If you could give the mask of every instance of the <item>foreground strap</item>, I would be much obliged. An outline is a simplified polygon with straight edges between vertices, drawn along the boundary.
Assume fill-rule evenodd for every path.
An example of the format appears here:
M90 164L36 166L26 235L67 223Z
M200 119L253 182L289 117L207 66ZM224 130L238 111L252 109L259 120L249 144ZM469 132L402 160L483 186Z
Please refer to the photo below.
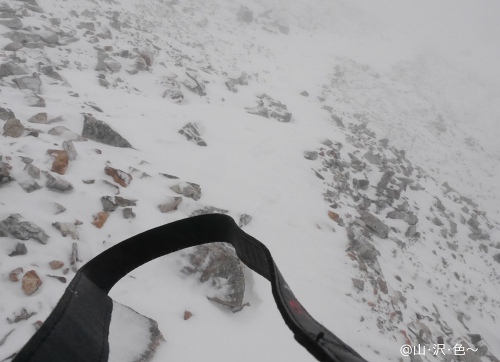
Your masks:
M295 297L276 266L268 249L261 243L241 230L229 216L218 214L211 214L185 219L158 227L137 235L118 244L102 253L90 261L79 270L54 310L39 330L22 349L13 362L106 362L109 354L108 335L112 303L107 293L120 279L139 266L164 255L189 247L212 242L226 242L232 244L241 260L250 268L271 282L273 295L278 308L285 322L295 335L295 339L320 361L333 362L366 362L361 356L327 329L312 318Z

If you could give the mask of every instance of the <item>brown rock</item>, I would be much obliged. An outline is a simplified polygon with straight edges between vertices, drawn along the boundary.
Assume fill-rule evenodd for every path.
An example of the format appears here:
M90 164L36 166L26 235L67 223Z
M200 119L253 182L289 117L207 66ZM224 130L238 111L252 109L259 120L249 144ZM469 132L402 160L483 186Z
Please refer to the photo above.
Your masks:
M25 294L29 296L36 292L38 288L42 285L42 281L34 270L30 270L23 276L22 281L22 288Z
M18 268L12 270L9 274L9 280L13 282L18 282L19 280L19 274L23 273L24 271L22 267L18 267Z
M54 261L49 262L49 266L50 266L52 270L56 270L62 268L64 266L64 262L56 260L52 260Z
M3 135L15 138L18 138L22 136L25 130L25 128L19 120L15 118L10 118L10 119L6 121L3 127L3 131L4 131Z
M123 187L127 187L133 179L132 175L129 174L121 170L116 169L110 166L106 166L105 168L105 172L107 175L112 177L114 181Z
M332 211L328 211L328 214L329 218L333 219L331 220L335 220L339 219L340 216L338 216L340 215Z
M54 157L54 159L51 170L53 172L55 172L61 175L64 175L68 167L69 163L69 158L68 153L64 150L54 150L50 149L46 153Z
M193 314L189 311L186 310L184 313L184 320L187 320L191 318Z
M94 216L94 221L91 223L95 226L100 229L100 227L101 229L108 218L110 214L109 212L100 211L97 215Z
M47 113L43 112L41 113L39 113L33 116L29 119L28 118L28 122L32 123L43 124L47 124Z

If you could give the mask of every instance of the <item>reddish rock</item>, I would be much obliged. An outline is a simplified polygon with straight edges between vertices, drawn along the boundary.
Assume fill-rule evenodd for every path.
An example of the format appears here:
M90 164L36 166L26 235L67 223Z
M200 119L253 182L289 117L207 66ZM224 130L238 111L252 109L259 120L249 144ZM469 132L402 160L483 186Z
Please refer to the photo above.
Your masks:
M30 270L23 276L22 281L22 288L25 294L29 296L30 295L36 292L38 288L42 285L42 281L34 270Z
M107 175L112 177L114 181L123 187L127 187L133 179L132 175L129 174L121 170L116 169L110 166L106 166L105 168L105 172Z
M64 175L68 167L69 163L69 157L66 151L64 150L53 150L51 149L47 151L47 154L51 155L54 159L51 170L53 172L55 172L61 175Z
M21 267L19 267L13 270L9 273L9 280L13 282L18 282L19 280L19 275L24 272L23 268Z
M49 265L52 270L56 270L62 268L64 266L64 262L56 260L52 260L54 261L49 262Z
M340 216L338 216L340 215L332 211L328 211L328 215L330 219L335 220L339 219Z
M108 218L110 214L111 213L107 212L102 211L95 215L92 224L98 228L101 229Z
M184 313L184 320L187 320L191 318L193 314L189 311L186 310Z

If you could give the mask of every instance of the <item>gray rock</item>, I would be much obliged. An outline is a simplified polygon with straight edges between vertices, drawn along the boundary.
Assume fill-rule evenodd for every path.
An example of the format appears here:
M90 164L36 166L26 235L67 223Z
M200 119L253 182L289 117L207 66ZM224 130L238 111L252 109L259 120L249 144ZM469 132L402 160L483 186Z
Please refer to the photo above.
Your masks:
M133 211L132 208L124 208L123 211L123 217L126 219L131 219L136 217L136 215Z
M38 241L43 244L46 244L49 238L49 236L39 227L33 223L28 221L20 221L22 218L22 216L18 214L12 214L7 218L0 222L0 228L7 232L15 238L22 240L28 240L32 238Z
M161 213L166 213L177 209L178 206L182 203L183 199L182 197L169 197L165 202L157 206L159 208Z
M10 176L10 172L8 166L8 164L4 164L2 161L3 156L0 155L0 187L5 185L13 181L14 179Z
M365 179L359 179L353 178L353 187L356 189L366 190L368 188L369 184L369 180Z
M193 142L199 146L207 146L207 144L201 137L197 125L190 122L190 123L186 124L180 131L179 129L179 133L185 136L187 140Z
M381 181L378 183L377 188L380 191L384 190L388 185L393 176L394 176L395 172L391 171L386 171L382 177Z
M80 141L84 140L84 138L66 127L62 126L56 126L48 131L48 134L55 136L60 136L67 139L67 140Z
M2 25L14 30L18 30L22 28L23 27L23 23L22 22L19 18L15 17L14 17L10 19L0 19L0 25Z
M318 157L318 152L314 151L304 151L304 158L308 160L316 160Z
M497 254L493 256L493 258L496 262L500 263L500 254Z
M14 251L12 251L9 255L10 257L22 255L26 255L27 253L27 248L25 244L23 243L17 242Z
M388 233L389 235L390 228L386 225L379 219L370 213L368 212L362 212L360 218L365 224L367 228L375 234L384 239L388 238Z
M69 235L74 240L79 240L79 234L77 228L77 227L74 223L64 222L56 222L52 224L56 229L60 231L62 236L65 237Z
M43 124L47 124L47 113L43 112L39 113L38 113L28 119L29 124L30 123Z
M190 198L196 201L200 199L201 197L201 189L200 185L193 183L187 182L187 186L183 187L182 192L183 196Z
M239 218L239 222L238 223L239 227L243 227L249 224L252 220L252 216L247 214L241 214Z
M407 213L405 213L405 215L403 219L406 222L410 225L416 225L418 222L418 217L415 215L409 212Z
M25 171L32 177L36 179L40 179L40 169L32 164L33 163L26 164L24 171Z
M45 107L46 105L46 103L44 99L36 94L32 91L30 91L30 92L26 94L25 98L27 102L28 106L33 107Z
M378 154L374 154L372 151L368 151L362 156L366 159L372 164L376 165L380 165L382 162L382 156Z
M45 171L44 173L47 179L45 186L49 189L53 191L62 192L64 193L73 190L73 185L69 182L60 178L56 178L54 177L49 173Z
M13 79L14 83L20 88L18 89L27 89L32 90L35 94L39 94L41 93L41 89L42 83L37 73L33 73L33 76L26 76L19 78L17 78Z
M201 81L196 73L192 72L186 72L186 74L189 78L190 79L186 79L183 83L188 89L197 94L201 96L205 96L206 95L205 88L203 81Z
M476 214L472 214L470 219L467 222L468 225L473 229L478 229L479 227L479 223L477 219L477 215Z
M243 74L238 78L231 78L227 81L225 83L229 91L236 93L237 91L236 85L248 85L248 80L247 75L244 71Z
M372 263L376 261L377 257L380 253L376 249L372 243L360 232L353 225L349 225L346 229L349 242L348 250L356 252L359 258L363 259L365 261Z
M173 102L178 104L182 102L184 98L184 96L181 90L180 84L174 78L168 77L163 81L162 80L162 84L166 86L166 88L162 95L163 98L167 98L169 99Z
M118 205L113 201L111 196L103 196L102 198L101 196L101 201L103 208L103 210L107 212L111 212L115 211L118 207Z
M116 147L127 148L132 148L131 144L119 134L103 121L98 120L89 114L84 114L84 125L83 129L82 136L95 141L112 146Z
M16 51L20 50L23 46L20 42L17 42L15 41L8 44L4 47L4 50L9 51Z
M403 219L405 217L405 213L393 210L387 213L386 217L392 219Z
M105 60L109 58L109 56L106 52L100 51L98 51L98 59L97 64L95 68L96 71L105 71L107 68L107 64L106 66Z
M54 203L55 209L56 207L55 214L56 215L57 215L62 213L66 211L66 208L64 206L57 203Z
M457 225L456 223L451 220L448 220L450 225L450 230L452 234L456 234L458 232Z
M51 30L45 30L43 31L42 31L38 34L43 42L44 42L51 45L57 44L59 39L58 35L53 31Z
M432 219L432 223L437 226L442 226L444 225L442 221L437 217L435 217Z
M244 6L240 6L240 9L238 10L237 17L239 21L249 24L253 21L254 17L254 15L253 13L248 7Z
M137 200L126 199L122 197L119 196L115 196L114 201L118 206L123 207L136 206Z
M199 275L200 282L206 283L212 287L212 293L206 296L211 300L234 309L242 307L245 288L244 266L237 256L235 251L230 245L223 243L212 243L195 247L192 252L185 257L189 264L182 269L182 272L190 275L195 274Z
M189 216L191 217L201 215L218 213L216 214L226 214L230 211L228 210L222 209L211 206L206 206L202 208L196 210Z
M63 77L55 70L54 70L53 66L49 65L45 65L40 63L38 67L40 71L43 74L56 80L64 82L65 81L66 81L64 77Z
M23 32L17 31L13 31L2 35L5 37L13 41L16 41L20 43L35 42L40 41L40 38L41 39L39 35Z
M0 119L5 121L12 118L15 118L15 114L9 109L4 108L0 107Z
M29 73L28 69L23 66L21 66L15 62L14 61L10 61L8 62L2 63L0 66L0 78L15 75L25 75L29 74Z
M63 141L62 146L63 149L67 152L69 160L76 160L78 154L72 140L68 140L70 141Z
M405 236L410 237L417 237L418 232L417 231L416 225L410 225L407 230L405 234Z
M15 118L11 118L4 123L3 130L3 135L6 136L14 138L18 138L22 136L25 132L25 128L19 120Z
M360 279L356 278L352 278L353 286L360 291L363 291L364 289L364 281Z
M38 190L42 188L36 181L31 181L33 182L20 182L19 185L28 193L30 193Z

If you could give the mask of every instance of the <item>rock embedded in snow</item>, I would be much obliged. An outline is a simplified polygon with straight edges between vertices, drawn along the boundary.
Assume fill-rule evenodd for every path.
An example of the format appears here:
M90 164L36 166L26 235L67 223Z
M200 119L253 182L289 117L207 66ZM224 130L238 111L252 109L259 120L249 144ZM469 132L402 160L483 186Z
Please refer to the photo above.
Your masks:
M66 193L64 192L69 192L73 190L73 185L69 182L61 178L57 178L53 176L48 172L44 171L44 174L47 178L45 186L49 189L53 191L61 192Z
M49 262L49 265L52 270L57 270L62 268L63 266L64 268L64 262L57 260L51 260L53 261Z
M70 141L63 141L62 146L63 148L66 152L68 156L69 160L73 161L77 159L78 153L72 140L68 140Z
M136 215L133 211L132 208L128 208L128 207L123 209L123 217L126 219L131 219L136 217Z
M127 187L133 179L132 175L129 174L121 170L117 169L114 168L110 166L105 166L105 171L106 175L111 176L116 183L123 187Z
M22 289L25 294L29 296L36 292L38 289L43 283L39 276L38 275L35 270L30 270L23 276L22 281Z
M38 241L43 244L46 244L49 238L45 231L32 222L26 221L22 221L22 216L18 214L12 214L8 217L0 222L0 229L1 229L7 232L15 238L21 240L28 240L32 238Z
M14 52L19 50L24 47L23 46L20 42L17 42L15 41L8 44L4 47L4 50L9 51L14 51Z
M0 18L0 25L2 25L14 30L18 30L22 28L23 26L23 24L21 20L17 17L11 17L13 18L8 19L10 18L4 19Z
M195 183L187 182L183 184L178 184L171 187L170 189L178 194L181 194L186 197L191 198L196 201L200 199L201 197L201 186Z
M44 99L38 95L33 92L34 91L29 91L25 96L28 106L33 107L45 107L46 105L46 103Z
M358 289L359 291L363 291L364 289L364 281L360 279L356 278L352 278L352 281L354 288Z
M12 118L15 118L15 114L9 109L4 108L0 107L0 119L6 121Z
M79 238L79 234L75 224L74 223L66 222L56 222L52 224L56 229L60 231L62 236L65 237L69 235L74 240L78 240Z
M105 196L101 197L101 202L103 206L103 211L107 212L111 212L115 211L118 207L118 205L113 201L111 196Z
M85 114L84 117L84 128L83 126L82 136L89 139L105 144L116 147L127 148L132 148L131 144L119 134L103 121L98 120L89 114Z
M14 251L13 251L8 255L11 257L22 255L26 255L27 253L27 249L25 244L23 243L21 243L17 242Z
M318 152L314 151L304 151L304 158L308 160L316 160L318 157Z
M110 214L111 213L104 211L102 211L100 212L94 216L92 224L98 228L99 229L103 227L108 218Z
M178 206L182 203L183 199L182 197L169 197L166 201L159 205L158 204L158 209L159 207L161 213L166 213L177 209Z
M390 228L374 215L368 212L362 212L360 217L361 221L363 221L368 229L381 238L385 239L388 238Z
M175 78L167 77L160 83L166 87L166 88L162 94L162 97L170 99L173 102L178 104L182 103L183 99L184 99L184 95L181 90L180 84L179 83Z
M14 118L11 118L5 122L3 126L3 135L8 137L17 138L21 137L24 133L26 129L18 119Z
M236 309L242 307L245 288L244 266L237 256L235 251L229 244L223 243L212 243L195 247L192 252L185 256L189 264L182 269L182 273L199 275L199 280L203 283L208 282L208 285L212 286L212 293L206 297L220 304Z
M24 271L25 270L21 267L18 267L14 269L9 273L9 280L13 282L18 282L19 280L19 275L23 273Z
M186 124L180 131L179 129L179 133L185 136L187 140L193 142L199 146L207 146L207 143L201 138L199 130L197 125L190 122L190 123Z
M43 112L39 113L38 113L28 119L29 124L30 123L43 124L47 124L48 119L47 117L47 113Z
M61 175L65 174L69 165L69 158L68 153L64 150L59 150L49 149L46 153L53 157L53 161L51 171L57 173Z
M41 93L41 89L42 83L37 73L33 73L33 76L26 76L18 78L14 78L13 81L21 90L26 89L33 91L36 95Z
M190 216L191 217L200 215L213 214L215 213L220 214L226 214L230 211L229 210L221 209L216 207L210 206L205 206L204 208L198 209L192 212Z

